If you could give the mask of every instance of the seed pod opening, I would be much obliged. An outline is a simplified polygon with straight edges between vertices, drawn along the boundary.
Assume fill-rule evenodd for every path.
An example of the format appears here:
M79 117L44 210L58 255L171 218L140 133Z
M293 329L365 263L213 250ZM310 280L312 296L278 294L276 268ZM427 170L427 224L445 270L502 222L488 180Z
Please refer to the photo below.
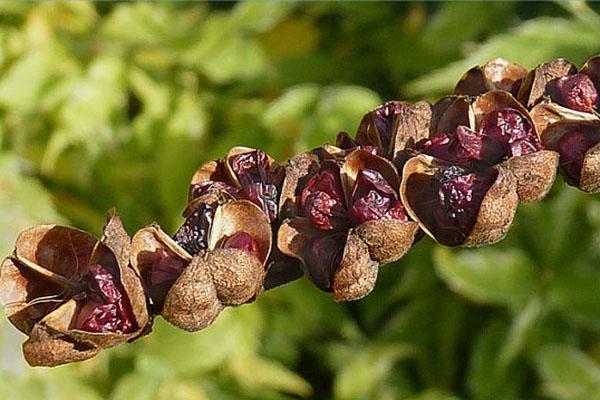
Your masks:
M272 241L272 233L268 218L258 206L247 200L233 200L219 205L214 203L208 209L200 197L190 205L195 212L188 211L188 217L173 239L156 226L150 226L139 231L133 238L132 264L138 268L147 286L155 311L176 326L186 330L201 329L213 321L224 306L242 304L253 300L261 290ZM203 271L185 272L192 266ZM190 284L197 293L190 298ZM195 250L191 255L182 245ZM211 212L210 216L202 215Z
M24 231L17 240L14 254L3 261L0 271L0 298L10 321L20 330L30 336L24 351L29 362L36 365L55 365L89 358L101 350L134 339L147 332L151 323L147 308L147 300L139 277L129 264L130 241L118 216L111 212L102 237L99 241L91 235L75 229L53 225L42 225ZM40 349L47 349L47 359L43 354Z
M527 74L517 94L517 99L528 108L531 108L541 101L546 93L547 87L550 82L565 76L576 73L576 67L568 61L564 59L556 59L549 62L541 64Z
M526 76L528 72L524 67L501 58L496 58L481 66L474 67L467 71L461 78L454 90L454 94L459 94L473 96L477 96L492 90L501 90L509 92L516 96L523 80Z
M504 238L512 222L518 202L514 177L503 167L494 167L480 171L468 170L424 155L420 155L408 161L404 168L400 193L407 210L413 219L417 221L422 229L439 243L449 246L476 246L494 243Z
M565 120L548 126L543 132L542 141L546 147L557 151L560 155L559 168L562 175L567 183L589 193L595 193L600 192L600 121L572 121Z
M352 139L347 133L340 133L335 144L345 150L361 149L400 164L404 162L406 158L404 151L410 144L428 136L431 118L431 105L427 102L423 101L413 104L397 101L391 101L381 105L363 117L356 134L356 138Z
M273 159L261 150L243 147L234 147L227 155L224 160L212 161L207 163L200 167L193 177L189 188L188 204L208 193L215 192L225 193L236 199L251 201L263 210L268 217L270 222L274 222L277 218L279 197L284 171Z
M390 262L401 258L413 243L418 225L409 219L400 200L398 192L400 181L395 168L389 161L364 149L346 150L343 158L327 159L314 152L300 157L292 162L299 167L287 174L284 188L288 187L288 208L292 217L284 222L278 232L278 247L282 253L301 260L307 275L316 286L325 291L333 291L335 300L344 301L361 298L370 292L375 284L379 260ZM331 151L327 154L339 154Z
M557 156L551 152L544 151L535 128L534 122L524 107L507 91L490 91L473 99L462 97L449 97L434 106L433 136L417 143L414 147L417 151L461 167L478 171L501 164L510 169L517 179L517 191L520 200L526 202L538 200L545 196L551 187L554 180L557 163ZM528 169L536 162L543 162L532 169Z

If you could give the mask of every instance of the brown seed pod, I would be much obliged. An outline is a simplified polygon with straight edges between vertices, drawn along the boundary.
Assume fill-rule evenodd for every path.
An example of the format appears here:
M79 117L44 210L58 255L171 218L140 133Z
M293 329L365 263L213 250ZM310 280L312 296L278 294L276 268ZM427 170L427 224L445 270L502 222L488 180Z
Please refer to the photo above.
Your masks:
M558 161L557 154L543 149L533 121L528 112L509 92L493 90L476 97L458 96L451 96L444 98L434 105L432 118L430 138L417 143L414 147L415 151L473 170L481 170L493 165L502 164L511 171L517 180L517 191L520 201L525 202L535 201L544 197L550 189L555 178Z
M549 149L556 151L560 154L559 169L562 175L568 184L576 187L587 193L600 193L600 120L591 119L585 120L572 120L565 118L548 124L542 133L542 143ZM533 110L538 121L542 110L547 109L548 104L540 104Z
M357 131L355 140L351 138L348 134L343 132L338 135L336 145L345 150L360 148L376 154L396 163L401 163L407 158L403 152L407 146L429 136L432 109L430 103L423 101L412 104L398 101L390 101L379 106L375 109L363 116Z
M406 216L398 195L399 178L395 168L389 161L363 149L341 153L330 149L327 153L313 152L296 157L289 162L284 189L285 203L290 217L281 226L278 232L278 247L283 254L300 259L309 278L322 290L332 291L337 302L353 300L366 296L373 288L376 280L379 262L391 262L400 259L412 245L418 226ZM326 154L344 154L343 158L329 158Z
M17 328L29 336L24 346L25 357L31 365L52 366L90 358L102 350L139 337L149 331L151 323L141 280L134 269L129 265L130 240L118 216L112 211L100 240L85 232L72 228L50 225L37 226L24 231L17 240L14 253L3 261L0 271L0 300L4 306L7 317Z
M510 92L514 94L518 92L522 81L526 76L528 72L523 66L513 63L501 58L496 58L481 66L476 66L467 71L460 79L454 90L454 94L458 94L476 96L492 90L501 90Z
M560 155L559 162L559 170L567 183L584 191L593 193L600 191L600 174L597 149L600 138L599 90L600 86L600 56L590 58L579 72L569 63L563 60L556 60L548 64L568 64L570 68L565 67L559 70L549 79L538 84L540 88L544 82L543 91L531 112L532 119L540 135L541 141L546 148L555 151ZM542 71L545 65L537 67Z
M169 322L176 326L189 331L195 331L205 328L214 320L225 306L233 306L250 302L260 293L265 274L265 266L269 257L272 244L272 231L267 217L263 211L253 203L246 200L234 200L216 206L213 219L210 223L206 247L195 255L191 254L165 233L157 226L150 226L137 232L132 241L132 264L138 269L146 284L156 312L161 314Z
M524 105L528 108L532 108L536 104L544 97L548 83L553 80L576 72L576 67L568 61L564 59L556 59L549 62L541 64L528 73L521 85L516 97Z
M506 160L504 164L517 179L517 191L520 201L525 202L538 201L547 195L555 179L558 162L558 154L554 151L536 149L531 153L519 155L514 155ZM486 116L494 112L500 112L504 109L511 109L516 110L524 116L533 130L536 140L540 140L534 121L525 108L511 95L507 92L501 91L492 91L479 96L472 105L476 129L481 129L482 122Z
M188 204L201 197L211 194L217 194L232 199L247 200L252 202L262 209L269 218L270 222L277 221L278 201L285 170L280 166L268 155L260 150L244 147L234 147L228 153L224 159L207 162L198 169L192 178L188 193Z
M482 171L471 171L422 154L409 160L404 167L400 194L410 216L419 223L421 229L438 242L445 245L471 247L494 243L503 239L511 225L518 203L516 182L511 172L503 166L495 166Z

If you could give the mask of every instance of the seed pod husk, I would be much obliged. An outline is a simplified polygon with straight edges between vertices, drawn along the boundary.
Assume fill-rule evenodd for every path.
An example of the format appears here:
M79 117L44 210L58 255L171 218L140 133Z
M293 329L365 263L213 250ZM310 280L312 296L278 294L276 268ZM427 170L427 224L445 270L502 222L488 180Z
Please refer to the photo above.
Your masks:
M3 261L0 271L0 297L10 322L29 337L23 347L25 358L32 365L53 366L90 358L103 349L133 340L149 332L151 322L147 307L147 301L140 278L129 264L130 240L118 216L111 211L101 240L85 232L72 228L53 225L36 226L23 232L17 240L14 253ZM103 287L97 286L95 279L102 279Z
M503 164L517 179L517 191L520 202L531 202L540 200L549 192L555 179L558 162L558 154L554 151L543 149L531 153L508 158ZM533 119L525 108L511 95L507 92L501 91L492 91L479 96L473 104L474 120L478 129L486 114L494 111L508 108L517 110L527 119L533 128L536 138L541 141L540 137Z
M513 63L501 58L496 58L481 66L476 66L467 71L461 78L454 89L454 94L461 95L477 96L493 90L501 90L510 92L515 95L520 87L521 82L526 76L528 72L525 68L518 64Z
M481 170L493 165L502 164L511 171L517 181L517 191L520 201L529 202L541 199L548 193L555 178L558 156L554 152L543 149L533 121L528 112L509 92L493 90L476 97L458 96L447 96L433 106L433 111L430 138L417 143L414 147L415 151L423 153L469 169Z
M289 218L283 222L278 232L278 247L282 253L300 260L308 276L319 289L333 292L335 301L346 301L358 299L367 295L375 285L379 263L395 261L403 256L413 243L418 226L407 218L398 219L403 211L398 194L399 178L395 168L389 161L363 149L350 150L343 152L330 148L322 151L315 151L300 155L289 162L282 196ZM309 207L311 195L323 196L337 199L334 214L324 220L312 220L311 213L322 211L302 208ZM359 182L367 192L388 206L376 212L368 202L355 210L356 201L365 201L359 191ZM337 189L326 179L339 181Z
M556 59L549 62L541 64L528 73L523 81L516 97L524 105L530 109L536 104L541 101L546 93L546 89L549 82L555 79L566 75L575 73L577 70L575 66L565 59Z
M268 259L272 243L272 233L268 218L258 206L248 200L235 200L217 205L213 220L210 226L206 248L194 255L190 254L156 225L147 227L137 232L132 241L132 263L140 272L148 288L155 312L161 314L167 321L180 328L190 331L200 330L211 324L225 306L233 306L250 302L260 293L265 274L265 265ZM240 234L251 237L253 251L230 247L228 240Z
M553 76L554 80L549 80L544 87L543 95L531 112L532 119L540 135L543 146L560 154L559 167L562 176L568 184L577 187L586 192L594 193L600 191L600 173L597 148L600 141L600 115L598 111L598 92L600 88L600 57L596 56L589 59L578 73L574 66L570 68L564 68ZM550 64L559 62L555 60Z
M412 219L418 222L421 229L439 243L449 246L460 246L471 247L495 243L503 239L511 225L518 203L517 188L515 180L510 171L500 165L478 172L465 170L425 155L418 155L407 162L404 167L400 193L406 208ZM470 178L469 182L482 182L478 187L448 187L450 194L464 190L470 193L468 197L454 199L453 202L469 201L470 204L462 204L461 209L444 210L439 202L439 189L435 184L440 184L449 176L440 174L445 173L445 168L450 168L450 172L457 172ZM451 218L447 220L438 221L440 218ZM479 203L475 200L475 196L481 199ZM439 211L442 217L435 217ZM458 218L464 214L463 220ZM449 180L449 185L455 184ZM447 223L451 225L444 228ZM475 180L471 174L475 174Z
M395 164L402 163L406 158L404 151L409 145L427 137L430 129L431 113L431 104L425 101L421 101L413 104L397 101L391 101L383 104L363 116L354 139L344 132L339 134L335 145L345 150L360 148L390 160Z

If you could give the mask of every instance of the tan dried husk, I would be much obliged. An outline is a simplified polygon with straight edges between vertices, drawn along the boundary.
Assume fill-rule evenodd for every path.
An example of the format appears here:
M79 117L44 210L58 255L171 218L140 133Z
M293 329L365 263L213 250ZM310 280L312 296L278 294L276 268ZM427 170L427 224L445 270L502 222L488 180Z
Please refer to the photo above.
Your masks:
M266 215L253 203L243 200L236 200L222 204L217 207L209 235L208 248L194 257L190 255L156 225L147 227L137 232L132 241L132 264L144 275L153 264L153 253L160 248L175 257L188 264L167 292L160 313L167 321L180 328L190 331L197 331L209 325L226 305L239 305L253 300L261 292L265 270L264 265L267 261L272 243L272 232ZM260 260L246 251L235 249L222 249L218 247L222 239L241 231L247 232L255 239L261 256Z
M505 167L500 165L492 168L497 169L498 173L496 180L489 189L483 199L479 209L476 221L471 231L461 246L468 247L473 247L493 244L503 239L511 226L518 204L517 186L513 174ZM419 174L434 175L441 163L429 156L419 155L408 161L404 167L400 192L403 203L411 218L419 223L420 228L437 242L436 237L420 219L409 202L406 194L408 178L413 174Z
M23 232L17 240L14 254L3 261L0 273L0 298L10 321L20 330L30 336L24 347L25 357L31 365L43 365L52 366L90 358L101 350L134 339L149 332L151 322L147 307L147 301L140 278L129 264L130 240L115 212L110 212L102 237L99 241L88 233L71 228L54 225L44 225L31 228ZM136 331L127 334L109 333L92 333L72 328L80 309L76 301L65 296L65 288L72 290L75 297L78 290L84 290L78 282L86 272L86 267L100 261L116 262L120 280L131 305L137 327ZM41 298L37 294L41 289L41 296L59 295L56 299ZM48 306L58 304L63 302L54 310ZM55 293L47 293L53 285ZM42 302L35 305L35 299Z
M537 152L521 156L513 156L501 164L515 176L517 183L517 192L521 202L531 202L540 200L549 192L555 179L559 160L558 152L550 150L542 150ZM541 140L534 121L525 107L518 102L510 93L503 91L490 91L478 97L472 104L473 119L476 124L472 127L477 130L484 116L492 111L504 108L513 108L522 113L529 121L534 130L537 137Z
M492 90L501 90L510 91L516 83L525 78L528 72L523 66L508 61L502 58L496 58L481 66L476 66L467 71L461 78L454 89L454 93L457 94L476 96Z

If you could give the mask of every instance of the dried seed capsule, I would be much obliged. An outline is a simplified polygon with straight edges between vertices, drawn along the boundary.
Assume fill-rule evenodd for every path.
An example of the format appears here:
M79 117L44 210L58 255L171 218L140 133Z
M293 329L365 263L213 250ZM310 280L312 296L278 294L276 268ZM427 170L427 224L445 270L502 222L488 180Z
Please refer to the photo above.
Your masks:
M93 356L103 349L134 339L148 332L151 324L147 307L147 301L141 281L129 264L130 240L118 216L112 212L100 240L87 233L71 228L52 225L42 225L24 231L17 240L14 253L3 261L0 271L0 298L10 321L20 330L29 336L23 347L25 358L32 365L52 366L86 359Z
M528 73L526 69L520 65L513 63L501 58L497 58L489 61L484 65L474 67L467 71L461 78L454 90L454 94L463 95L477 96L493 90L500 90L507 91L516 96L523 80Z
M417 224L409 220L398 194L399 178L393 165L388 161L363 149L348 153L333 151L336 155L343 154L343 158L329 158L330 152L317 151L299 156L288 163L283 195L290 218L283 223L278 232L278 247L283 253L301 260L308 276L316 286L325 291L332 291L337 301L346 301L361 298L372 290L376 280L379 263L395 261L403 256L413 243L417 229Z
M356 134L356 139L352 139L347 133L343 132L337 136L336 146L345 150L361 149L395 162L399 159L403 161L403 152L408 145L428 136L431 117L431 105L425 101L412 104L396 101L390 101L379 106L364 116L361 121Z
M600 166L597 153L600 118L598 111L598 89L600 85L600 57L594 57L587 61L583 68L577 73L574 66L568 69L564 69L553 75L552 79L533 83L539 86L545 82L544 90L545 98L540 98L541 102L534 107L531 112L532 118L541 138L543 145L548 149L556 151L560 154L559 169L566 182L570 185L577 187L584 191L594 193L600 191ZM535 69L539 72L547 69L546 63ZM556 64L560 60L556 60L548 64Z
M519 199L524 202L536 201L544 197L550 189L555 178L558 159L556 152L544 150L539 139L532 119L525 108L514 99L507 91L490 91L475 98L451 97L443 99L433 107L432 135L429 139L418 142L413 148L417 151L462 167L479 171L495 165L505 165L516 179Z
M132 264L138 269L147 286L155 312L161 314L168 322L188 331L200 330L211 324L224 307L238 305L252 301L262 289L266 265L271 250L272 232L267 216L258 206L248 200L232 200L222 204L204 204L200 198L189 206L189 217L183 225L192 233L201 230L193 223L198 223L204 231L202 244L193 255L182 246L197 241L179 233L172 239L156 226L150 226L139 231L133 238ZM200 216L198 212L211 213L212 217Z
M237 199L251 201L263 210L268 217L271 223L276 222L279 204L278 200L284 171L265 153L260 150L242 147L234 147L223 160L212 161L201 166L195 174L189 187L188 203L205 195L218 192L222 195L228 195Z
M468 170L422 154L408 161L404 167L400 193L407 210L411 217L419 223L421 228L439 243L449 246L474 246L495 243L504 237L512 222L518 202L515 181L509 171L500 166L478 171Z

